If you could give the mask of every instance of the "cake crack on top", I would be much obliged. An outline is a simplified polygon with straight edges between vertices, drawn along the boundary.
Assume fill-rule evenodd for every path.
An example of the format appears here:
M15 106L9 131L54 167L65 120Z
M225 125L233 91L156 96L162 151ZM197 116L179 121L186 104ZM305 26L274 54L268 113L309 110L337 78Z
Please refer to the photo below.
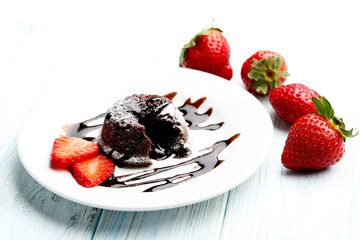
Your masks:
M186 145L188 138L188 127L183 115L173 103L168 98L157 95L133 94L115 103L108 111L105 117L101 132L97 141L100 148L106 155L113 159L117 165L141 166L147 166L152 164L151 159L164 159L171 155L180 156L185 156L189 154L189 149Z

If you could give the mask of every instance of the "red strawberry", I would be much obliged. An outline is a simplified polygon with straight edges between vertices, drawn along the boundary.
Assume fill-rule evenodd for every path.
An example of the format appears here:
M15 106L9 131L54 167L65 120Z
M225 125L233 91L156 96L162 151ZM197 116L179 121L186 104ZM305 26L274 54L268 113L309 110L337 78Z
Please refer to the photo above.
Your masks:
M317 110L312 100L312 97L317 97L318 99L319 94L315 91L302 84L294 84L284 85L276 88L270 92L269 96L269 100L272 106L281 119L288 123L288 124L293 125L297 119L307 114L313 113L317 113Z
M85 160L89 158L97 155L99 151L98 145L94 143L75 137L61 137L56 139L55 140L53 146L51 157L51 166L54 168L59 168L68 169L72 163L73 163Z
M285 61L283 57L279 54L275 52L271 51L262 50L257 52L249 58L244 62L241 71L241 77L247 89L252 92L261 95L266 95L270 91L275 88L281 86L285 82L286 78L290 76L287 70L287 66Z
M232 79L233 73L232 68L229 62L230 54L230 48L220 29L216 28L205 29L196 35L191 39L189 43L185 44L181 51L179 63L180 67L189 68L206 72L222 77L228 80Z
M304 116L297 120L291 128L288 136L285 145L282 155L282 162L285 167L291 169L321 169L335 164L343 157L345 150L345 141L346 137L355 137L358 133L357 128L354 134L354 129L349 130L345 130L345 125L342 119L334 116L334 111L329 102L324 97L320 96L320 100L314 97L312 98L318 110L318 114L309 114Z
M113 161L104 156L100 154L85 161L72 164L70 168L71 173L79 185L86 187L93 187L98 185L106 180L114 173L115 167Z

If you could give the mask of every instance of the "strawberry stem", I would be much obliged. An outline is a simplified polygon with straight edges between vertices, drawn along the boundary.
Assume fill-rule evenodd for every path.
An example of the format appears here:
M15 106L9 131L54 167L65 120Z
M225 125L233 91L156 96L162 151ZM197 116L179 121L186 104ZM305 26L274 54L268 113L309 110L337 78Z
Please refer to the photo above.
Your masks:
M313 101L318 111L318 114L325 117L333 126L335 128L340 132L342 136L344 141L349 137L353 137L357 136L359 132L358 129L354 128L347 130L345 128L345 124L342 118L338 118L334 113L334 110L331 105L329 101L324 97L319 95L319 99L315 97L312 97L312 101Z
M276 55L276 54L269 58L264 58L260 60L253 59L253 65L249 67L252 70L248 73L248 77L254 81L250 85L250 87L255 88L259 93L266 94L268 90L268 87L270 87L270 91L275 88L281 86L282 83L279 79L280 77L285 78L290 76L289 72L283 71L278 71L281 67L283 63L281 57Z

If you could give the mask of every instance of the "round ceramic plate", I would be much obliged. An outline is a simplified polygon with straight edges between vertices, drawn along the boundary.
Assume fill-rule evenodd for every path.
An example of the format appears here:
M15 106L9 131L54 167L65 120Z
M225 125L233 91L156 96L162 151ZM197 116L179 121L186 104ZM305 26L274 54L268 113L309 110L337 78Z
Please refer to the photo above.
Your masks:
M67 199L90 206L107 209L132 211L155 210L178 207L202 201L219 195L239 185L254 173L261 165L271 146L273 131L272 121L262 104L253 96L236 84L203 72L179 68L166 78L158 79L152 78L140 84L132 84L116 89L105 91L97 91L92 98L87 97L89 93L84 94L80 93L68 100L45 99L33 108L25 119L19 134L18 143L18 149L20 157L25 168L34 179L51 191ZM68 171L53 170L50 166L50 157L53 143L55 138L62 134L62 127L67 124L81 122L104 112L117 100L134 93L143 93L163 95L171 92L178 92L173 101L178 106L182 105L186 99L190 98L194 101L205 96L207 100L198 108L199 113L205 112L208 108L213 107L213 113L204 125L213 123L224 122L223 126L216 131L198 130L191 136L191 142L205 148L211 143L227 139L240 132L239 137L235 140L218 155L219 159L224 160L221 164L212 170L200 176L188 180L163 190L151 192L145 192L143 187L112 188L99 186L91 188L79 186ZM166 163L167 159L161 162Z

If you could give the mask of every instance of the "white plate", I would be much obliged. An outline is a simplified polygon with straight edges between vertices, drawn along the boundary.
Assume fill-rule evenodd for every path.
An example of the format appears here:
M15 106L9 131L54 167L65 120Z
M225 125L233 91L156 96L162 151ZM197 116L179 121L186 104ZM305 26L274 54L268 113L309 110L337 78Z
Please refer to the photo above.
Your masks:
M273 130L272 122L266 110L258 100L242 88L231 82L203 72L180 68L164 79L156 79L152 77L142 84L134 84L115 89L90 93L78 94L76 99L71 101L50 99L45 100L33 108L25 119L19 134L18 143L18 149L20 157L24 166L31 176L42 185L51 191L67 199L83 204L100 208L131 211L156 210L183 206L205 200L221 194L237 186L249 177L259 168L266 156L271 146ZM225 123L219 130L215 131L217 140L224 140L239 132L242 135L219 154L219 158L225 161L210 172L198 177L164 190L153 192L146 192L138 191L134 188L126 188L118 189L103 187L85 188L77 184L69 172L50 169L49 163L53 140L61 134L61 127L66 124L80 122L104 112L117 100L134 93L144 93L165 94L174 91L179 93L173 100L175 104L180 105L190 96L193 100L206 96L206 100L199 110L200 113L210 107L214 110L208 123L225 121ZM209 131L203 133L212 135ZM192 141L201 141L199 138Z

